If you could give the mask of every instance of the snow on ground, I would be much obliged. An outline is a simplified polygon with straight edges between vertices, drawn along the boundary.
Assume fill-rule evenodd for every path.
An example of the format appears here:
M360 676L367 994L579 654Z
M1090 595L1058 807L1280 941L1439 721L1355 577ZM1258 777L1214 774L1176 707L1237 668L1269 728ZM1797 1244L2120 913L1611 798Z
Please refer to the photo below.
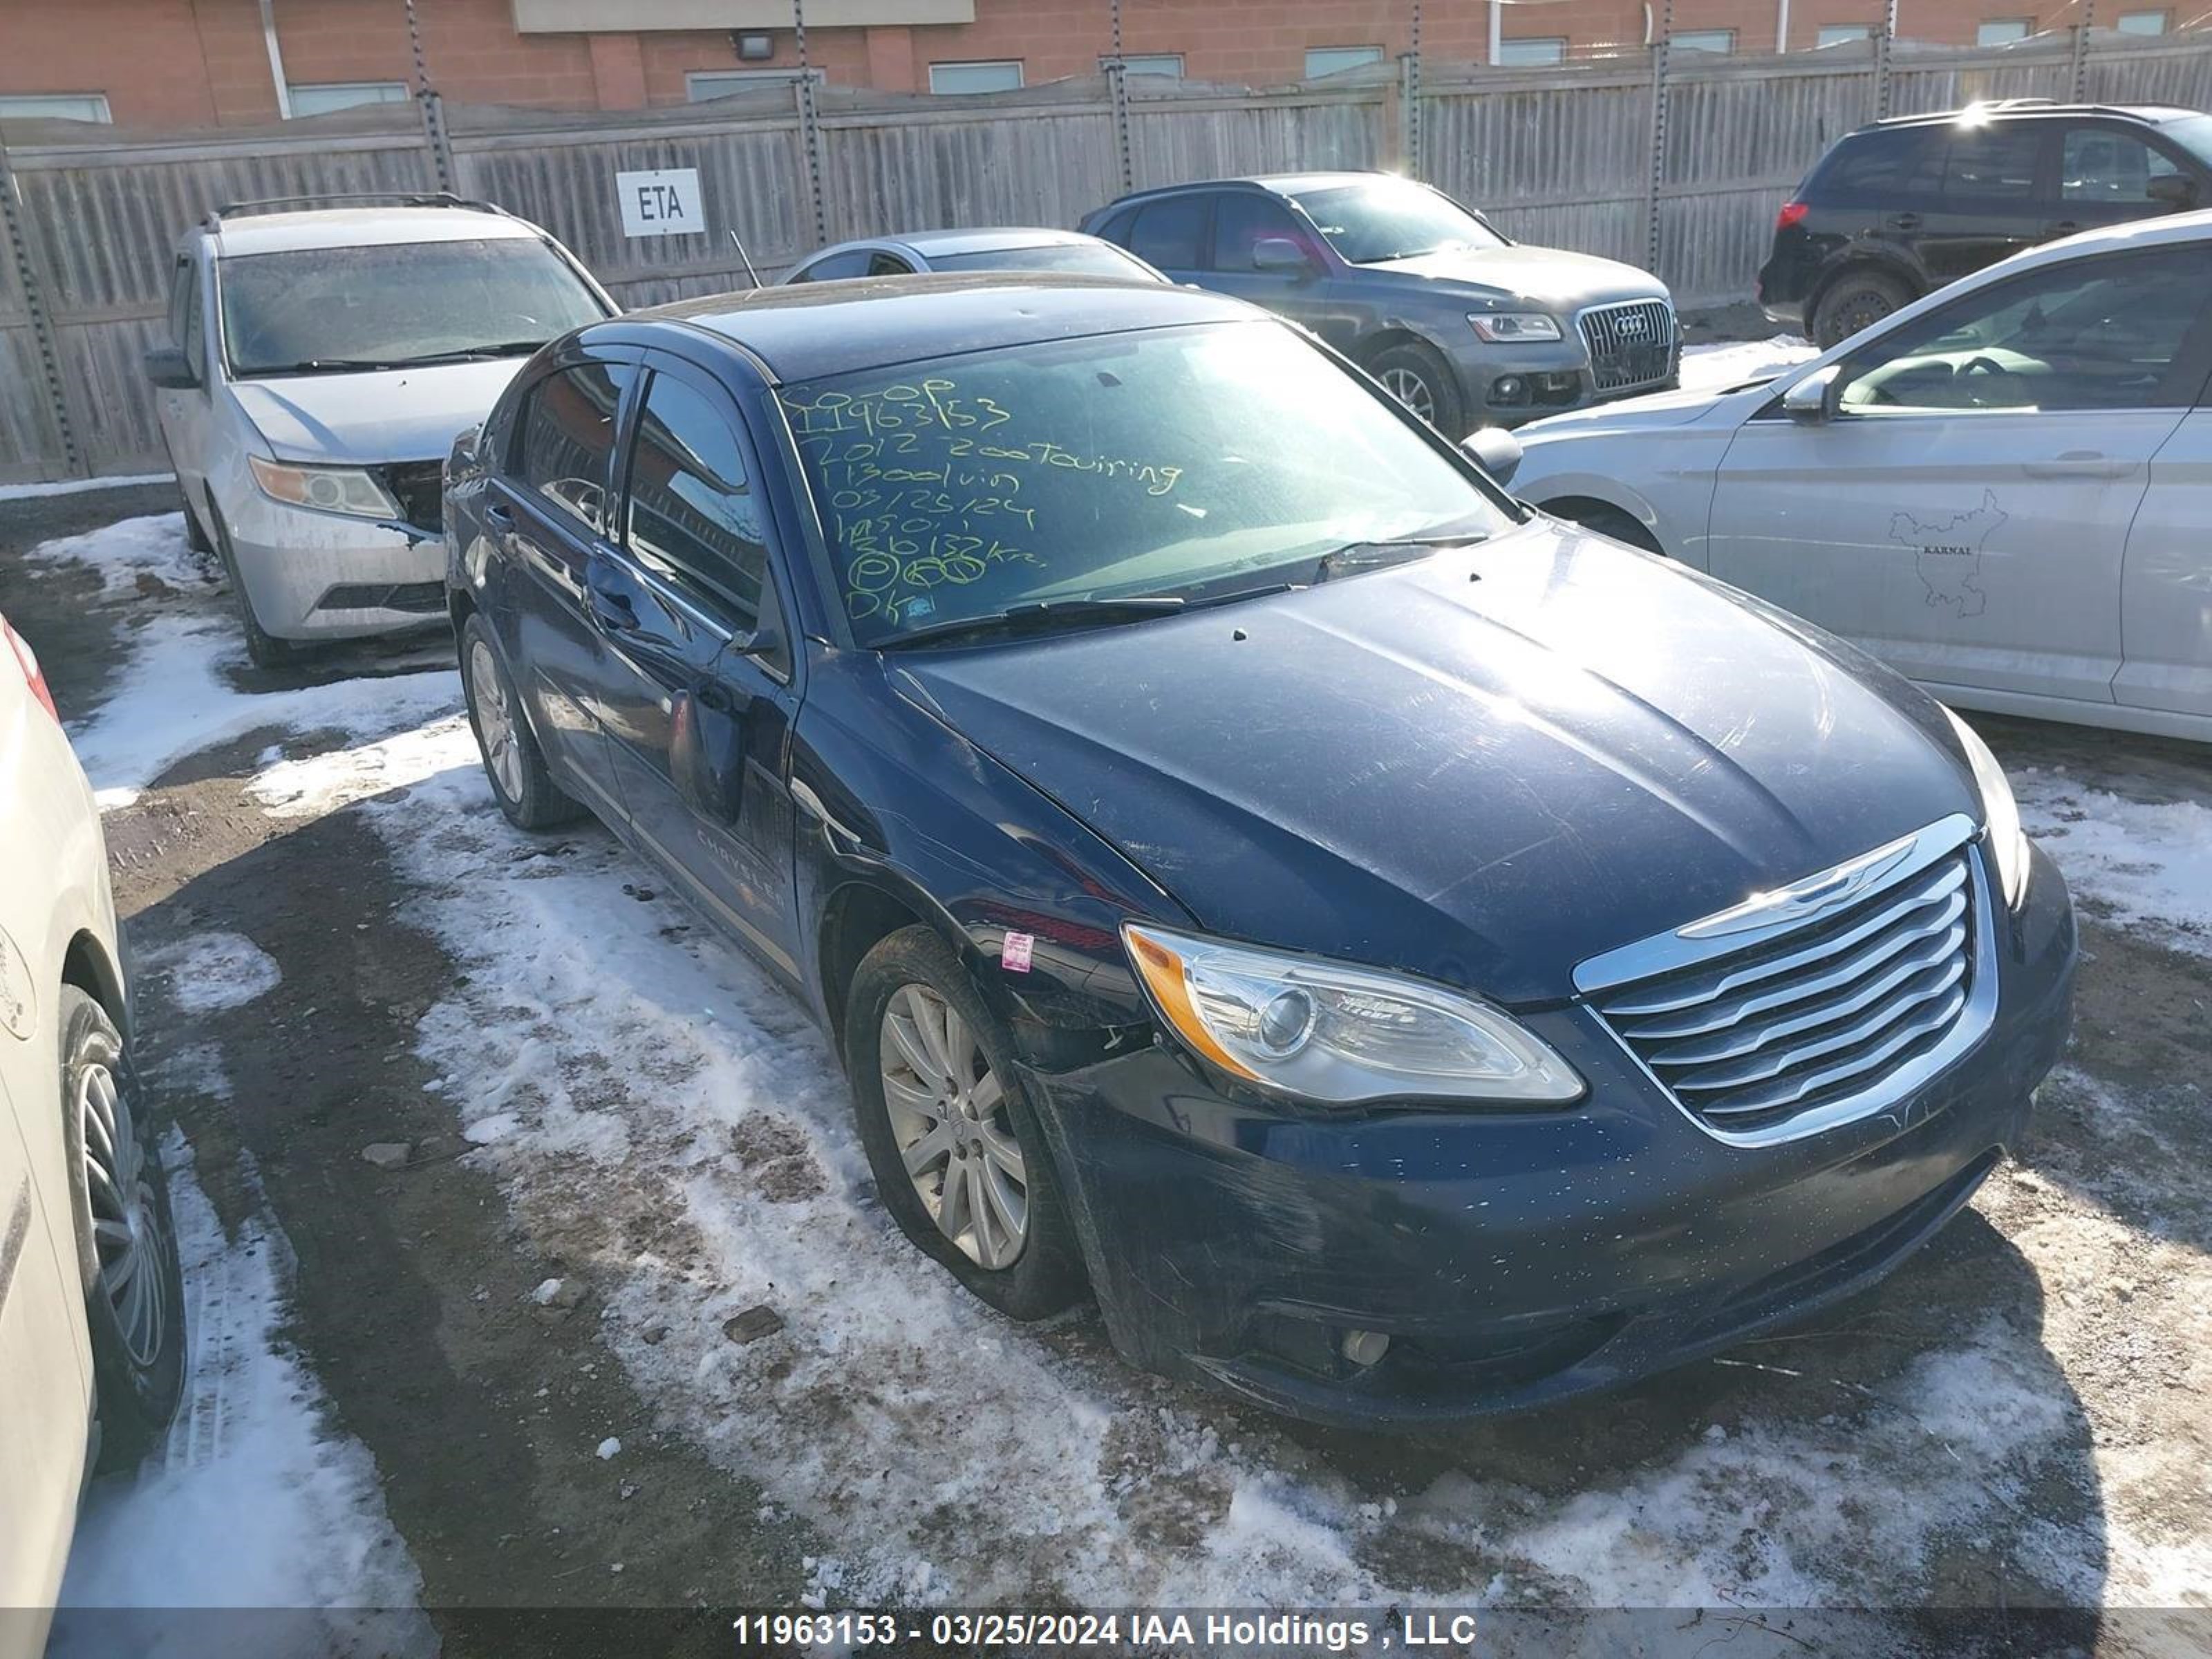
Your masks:
M170 483L173 482L171 473L151 475L128 475L40 483L0 484L0 501L64 495L96 490Z
M421 908L467 977L422 1020L418 1040L480 1161L501 1179L537 1248L588 1272L607 1309L604 1333L661 1418L840 1546L813 1570L823 1601L1255 1605L1505 1603L1540 1597L1590 1606L1888 1605L1914 1595L1943 1536L2016 1510L2070 1455L2071 1397L2036 1335L1996 1318L1918 1358L1884 1400L1837 1384L1835 1412L1815 1421L1753 1416L1650 1468L1593 1469L1564 1496L1543 1496L1446 1461L1410 1499L1327 1458L1266 1418L1237 1413L1123 1367L1086 1316L1039 1334L1000 1321L905 1244L873 1197L838 1069L800 1010L677 903L637 894L660 883L597 830L553 840L516 834L493 807L465 724L283 765L283 811L316 811L370 794L362 780L409 778L404 794L373 793L364 810L429 902ZM2040 1566L2046 1583L2119 1593L2133 1541L2085 1538L2054 1526ZM784 1330L746 1346L726 1340L723 1322L758 1303L783 1314ZM948 1412L959 1429L945 1457L915 1455L943 1441Z
M1686 346L1682 352L1680 381L1685 389L1716 391L1770 376L1815 356L1814 349L1801 337L1784 336L1764 341L1721 343Z
M186 540L181 512L125 520L89 532L53 539L34 547L24 556L33 563L76 562L92 566L101 576L104 593L112 596L137 591L142 576L151 578L167 587L186 592L212 590L216 584L215 560L193 552Z
M240 1007L266 994L281 982L282 974L276 961L242 935L226 932L210 932L193 935L145 956L140 965L166 980L167 998L187 1013L202 1014Z
M330 1426L322 1391L282 1335L291 1252L273 1221L258 1215L229 1237L194 1179L189 1147L173 1134L166 1151L185 1279L189 1364L185 1403L163 1445L134 1474L97 1482L79 1521L49 1659L100 1659L126 1652L148 1659L229 1659L239 1653L399 1659L436 1653L435 1634L419 1611L420 1577L386 1513L374 1462L364 1446ZM220 1067L210 1049L185 1048L169 1064L186 1069ZM177 1609L239 1609L235 1614L182 1613Z
M2074 893L2104 904L2117 919L2154 931L2169 942L2212 955L2212 809L2199 801L2145 802L2129 799L2054 769L2021 769L2010 774L2027 830L2062 865Z

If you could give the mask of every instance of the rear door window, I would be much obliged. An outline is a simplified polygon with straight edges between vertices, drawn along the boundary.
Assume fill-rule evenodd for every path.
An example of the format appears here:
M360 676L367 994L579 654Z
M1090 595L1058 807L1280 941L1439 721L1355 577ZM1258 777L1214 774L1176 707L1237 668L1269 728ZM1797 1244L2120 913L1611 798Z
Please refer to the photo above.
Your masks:
M1130 249L1158 269L1196 270L1201 265L1200 247L1207 221L1207 200L1203 195L1193 193L1169 198L1145 205L1139 211L1131 233Z
M2043 129L2023 123L1953 131L1946 147L1942 188L1945 198L1961 203L2025 204L2034 198Z
M767 563L760 497L753 489L744 447L725 410L693 386L666 373L658 373L647 386L628 477L626 543L633 555L654 572L710 599L741 632L757 627L762 611Z
M513 470L516 486L577 520L595 534L607 535L606 483L622 393L636 372L630 366L592 362L551 374L528 392L519 415Z
M873 252L866 249L857 249L834 254L817 260L804 268L792 279L795 282L812 282L854 278L867 274Z

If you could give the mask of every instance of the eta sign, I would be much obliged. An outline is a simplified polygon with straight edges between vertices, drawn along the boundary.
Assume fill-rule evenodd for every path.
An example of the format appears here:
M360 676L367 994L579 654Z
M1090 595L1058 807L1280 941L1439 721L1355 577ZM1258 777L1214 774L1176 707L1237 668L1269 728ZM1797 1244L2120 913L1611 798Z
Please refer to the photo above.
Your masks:
M673 169L617 173L617 186L624 233L631 238L704 234L707 228L696 169Z

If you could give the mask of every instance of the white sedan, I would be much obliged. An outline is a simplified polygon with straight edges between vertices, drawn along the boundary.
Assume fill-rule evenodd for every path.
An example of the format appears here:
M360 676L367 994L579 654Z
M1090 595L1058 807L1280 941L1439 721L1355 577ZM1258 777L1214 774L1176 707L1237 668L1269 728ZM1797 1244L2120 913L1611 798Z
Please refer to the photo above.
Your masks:
M0 617L0 1659L24 1659L42 1650L88 1466L125 1467L152 1443L173 1413L183 1386L184 1338L180 1276L167 1186L125 1050L128 1009L123 957L99 817L29 646Z
M1522 427L1515 493L1547 510L1708 572L1858 643L1948 702L1965 707L2212 741L2212 213L2193 213L2084 234L2025 252L1922 300L1802 366L1721 393L1664 393Z

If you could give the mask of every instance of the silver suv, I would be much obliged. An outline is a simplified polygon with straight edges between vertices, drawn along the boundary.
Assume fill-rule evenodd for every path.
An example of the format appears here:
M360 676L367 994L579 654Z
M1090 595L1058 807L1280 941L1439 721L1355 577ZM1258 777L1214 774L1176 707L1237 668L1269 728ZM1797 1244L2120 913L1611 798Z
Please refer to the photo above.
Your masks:
M1127 196L1088 216L1081 228L1133 252L1170 277L1257 303L1300 323L1363 366L1423 419L1455 438L1480 425L1504 426L1674 384L1680 343L1669 290L1655 276L1627 264L1572 252L1513 243L1482 218L1439 191L1390 174L1328 173L1216 180Z
M459 432L482 420L522 362L542 343L616 311L614 303L568 252L541 228L495 208L443 195L290 199L222 208L176 244L167 343L147 353L146 365L194 546L218 554L232 584L252 659L265 666L287 656L294 641L359 637L442 618L441 461Z

